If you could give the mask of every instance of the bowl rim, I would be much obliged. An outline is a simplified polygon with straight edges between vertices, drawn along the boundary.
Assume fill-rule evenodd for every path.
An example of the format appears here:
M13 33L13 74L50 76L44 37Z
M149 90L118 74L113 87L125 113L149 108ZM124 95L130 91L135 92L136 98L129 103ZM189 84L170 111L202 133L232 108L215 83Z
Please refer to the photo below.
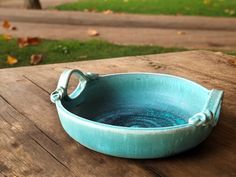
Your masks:
M102 128L115 129L119 130L136 131L167 131L172 130L183 129L191 127L197 127L187 122L186 123L172 126L162 127L153 127L149 128L141 127L128 127L122 126L112 125L91 120L87 119L88 118L81 117L71 112L65 108L62 104L62 100L58 100L56 103L56 105L58 112L60 112L59 116L61 119L60 115L63 114L68 119L72 119L77 122L81 123L85 123L90 125L91 126L98 126ZM206 92L209 93L211 90L208 89L198 83L182 77L169 74L158 73L144 72L130 72L126 73L121 73L103 74L98 76L101 77L110 77L118 75L134 75L138 74L145 75L149 75L169 77L180 80L182 80L202 89Z

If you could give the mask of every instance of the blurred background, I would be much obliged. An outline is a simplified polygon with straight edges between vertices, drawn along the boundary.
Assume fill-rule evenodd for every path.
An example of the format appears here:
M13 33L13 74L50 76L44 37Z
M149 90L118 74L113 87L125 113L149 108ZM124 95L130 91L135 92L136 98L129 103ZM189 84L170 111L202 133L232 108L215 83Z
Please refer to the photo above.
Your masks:
M74 61L108 58L126 56L152 54L171 52L179 52L189 50L210 50L215 52L220 55L228 54L236 56L236 0L126 0L0 0L0 68L23 66Z

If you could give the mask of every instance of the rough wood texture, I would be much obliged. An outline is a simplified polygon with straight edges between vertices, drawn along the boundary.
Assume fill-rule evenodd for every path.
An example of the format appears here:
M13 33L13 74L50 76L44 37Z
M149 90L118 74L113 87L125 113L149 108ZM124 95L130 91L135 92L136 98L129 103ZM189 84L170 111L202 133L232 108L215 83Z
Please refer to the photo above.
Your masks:
M89 176L93 177L98 176L108 177L112 176L153 177L181 177L185 176L198 177L225 177L236 176L236 101L236 59L232 57L207 51L194 51L188 52L122 58L49 65L44 65L33 67L24 67L12 69L0 69L0 176L55 176ZM55 105L50 102L49 93L55 89L60 73L66 68L78 68L84 71L96 72L101 74L122 72L139 71L166 73L178 75L195 81L209 88L216 88L223 89L225 93L223 108L219 123L208 139L196 148L176 156L168 158L148 160L133 160L117 158L104 155L89 150L72 140L63 130L59 122L56 110Z

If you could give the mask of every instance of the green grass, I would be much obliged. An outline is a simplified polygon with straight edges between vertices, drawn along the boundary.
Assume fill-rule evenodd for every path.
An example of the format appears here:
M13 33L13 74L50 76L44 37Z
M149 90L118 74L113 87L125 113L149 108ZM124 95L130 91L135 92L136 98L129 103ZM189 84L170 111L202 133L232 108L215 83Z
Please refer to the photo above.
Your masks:
M30 65L30 56L33 54L42 54L44 57L42 64L59 63L64 62L68 62L86 60L99 59L116 57L129 56L151 54L165 53L168 52L182 51L185 49L173 48L164 48L157 46L136 46L128 45L130 46L117 45L109 43L104 41L98 40L93 40L84 42L71 40L58 41L54 40L44 40L41 44L34 46L30 46L23 48L19 48L15 39L9 41L5 41L2 39L0 39L0 68L23 66ZM8 54L18 59L18 63L11 66L5 62Z
M236 0L79 0L78 2L68 3L60 5L56 7L59 10L78 10L82 11L86 9L89 10L103 11L109 9L115 12L135 13L146 14L162 14L175 15L179 14L184 15L189 15L212 16L219 16L236 17Z
M227 53L225 54L236 56L236 51L229 51L224 53Z

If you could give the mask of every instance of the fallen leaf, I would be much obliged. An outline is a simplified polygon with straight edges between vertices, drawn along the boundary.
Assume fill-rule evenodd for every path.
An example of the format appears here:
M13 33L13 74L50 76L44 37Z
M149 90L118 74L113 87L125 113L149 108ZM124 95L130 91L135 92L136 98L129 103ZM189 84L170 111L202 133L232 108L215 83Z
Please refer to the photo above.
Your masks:
M99 32L97 30L93 29L89 29L87 32L89 36L98 36L99 34Z
M180 35L184 35L187 34L183 31L178 31L177 34Z
M37 37L28 37L27 40L28 44L32 45L36 45L40 43L41 41L41 39Z
M11 25L9 21L8 20L4 20L2 26L3 28L8 29L12 26Z
M30 59L30 64L32 65L36 65L43 61L43 57L42 54L33 54Z
M103 14L113 14L113 11L109 9L104 11L103 10Z
M18 45L20 48L27 47L25 46L32 45L36 45L40 43L41 41L41 39L37 37L28 37L26 38L19 38L17 39Z
M16 26L12 26L11 25L10 30L14 30L13 31L17 30L17 27Z
M15 57L8 55L7 58L7 64L8 64L12 65L17 63L18 61Z
M236 66L236 59L229 59L228 62L231 66L232 65Z
M3 34L2 36L4 40L8 41L12 39L12 36L8 34Z
M19 47L21 48L25 47L29 45L28 42L27 38L18 38L17 41Z

